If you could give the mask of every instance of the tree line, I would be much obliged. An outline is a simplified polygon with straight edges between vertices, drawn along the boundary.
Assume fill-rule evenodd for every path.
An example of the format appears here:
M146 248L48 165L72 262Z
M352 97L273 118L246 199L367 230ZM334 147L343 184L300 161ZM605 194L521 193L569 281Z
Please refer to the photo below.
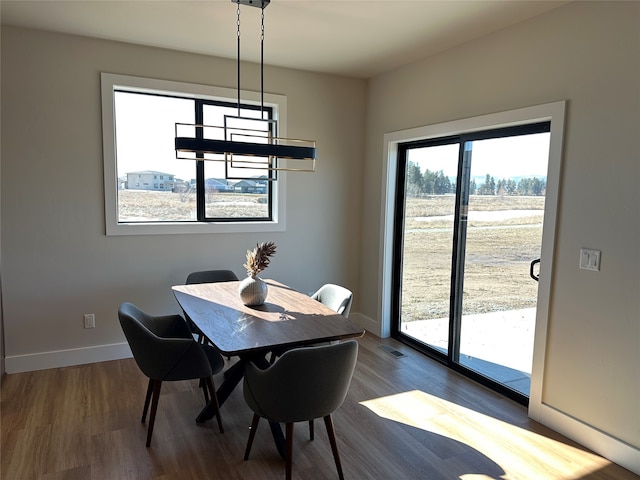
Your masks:
M470 195L496 195L519 196L544 196L546 188L546 180L535 177L522 178L517 181L513 179L497 179L487 173L484 182L478 185L475 179L470 180ZM410 161L407 166L407 186L406 190L407 195L417 197L425 195L434 195L453 194L456 190L456 183L451 181L442 170L435 172L426 169L424 174L416 163Z

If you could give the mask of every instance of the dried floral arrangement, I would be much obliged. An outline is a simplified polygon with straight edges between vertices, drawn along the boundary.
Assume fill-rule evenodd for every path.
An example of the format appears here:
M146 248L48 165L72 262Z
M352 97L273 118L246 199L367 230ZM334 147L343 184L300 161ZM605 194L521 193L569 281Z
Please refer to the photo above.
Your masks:
M268 267L270 263L270 259L276 252L276 244L273 242L264 242L256 245L253 250L248 250L246 256L246 263L242 265L246 268L248 276L253 277L257 276L262 271Z

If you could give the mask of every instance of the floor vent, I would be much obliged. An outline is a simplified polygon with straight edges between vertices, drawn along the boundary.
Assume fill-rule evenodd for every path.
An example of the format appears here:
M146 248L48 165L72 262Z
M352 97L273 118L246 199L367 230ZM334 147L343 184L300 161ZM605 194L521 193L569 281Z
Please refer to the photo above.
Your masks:
M389 353L397 358L406 356L403 353L397 350L390 346L386 345L381 345L379 348Z

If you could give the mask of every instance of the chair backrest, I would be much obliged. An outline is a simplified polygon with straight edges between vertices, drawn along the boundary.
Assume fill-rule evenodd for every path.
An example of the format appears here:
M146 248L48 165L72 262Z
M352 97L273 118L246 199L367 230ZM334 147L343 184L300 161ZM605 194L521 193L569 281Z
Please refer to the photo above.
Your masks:
M357 360L358 344L355 340L349 340L333 345L298 348L287 351L271 366L265 370L260 370L252 363L247 363L245 370L244 396L250 408L263 417L273 421L286 423L304 421L327 416L341 406L348 392Z
M348 317L352 303L353 295L351 291L341 286L333 284L325 284L316 292L311 296L314 298L343 316Z
M185 283L189 284L214 283L228 281L237 281L238 278L234 272L230 270L209 270L205 271L192 272L188 275Z
M168 323L175 320L177 316L155 317L147 314L128 301L119 306L118 315L120 323L135 360L140 369L147 377L157 380L174 380L190 378L203 378L211 375L211 368L205 353L190 335L186 338L181 336L167 338L162 336L162 331L166 331Z

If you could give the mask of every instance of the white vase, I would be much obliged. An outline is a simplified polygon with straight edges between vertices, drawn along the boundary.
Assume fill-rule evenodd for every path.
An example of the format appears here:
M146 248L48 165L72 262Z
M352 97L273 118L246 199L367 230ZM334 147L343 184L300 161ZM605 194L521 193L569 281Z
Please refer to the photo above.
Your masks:
M255 306L262 305L266 299L268 291L267 285L261 278L249 276L241 281L238 290L240 297L244 305L251 306Z

